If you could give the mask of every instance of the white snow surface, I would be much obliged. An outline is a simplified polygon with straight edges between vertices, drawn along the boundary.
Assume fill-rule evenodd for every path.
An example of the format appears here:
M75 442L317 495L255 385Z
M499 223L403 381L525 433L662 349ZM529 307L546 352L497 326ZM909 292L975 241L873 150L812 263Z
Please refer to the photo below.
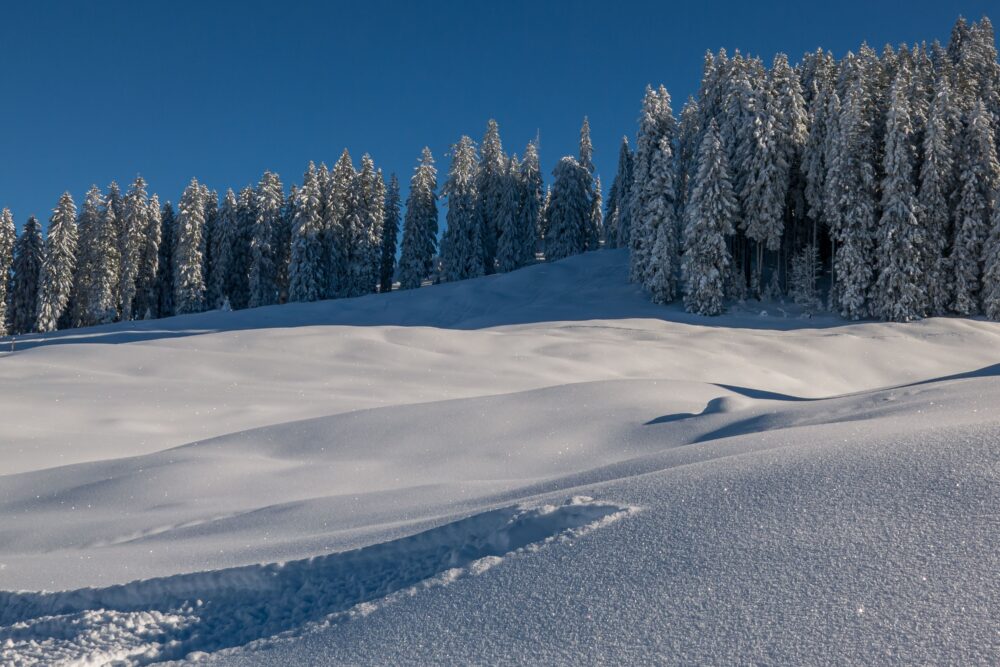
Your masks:
M147 664L169 660L225 665L346 664L998 664L1000 652L1000 324L968 319L933 319L910 324L848 323L829 317L805 318L782 304L750 304L720 318L701 318L652 304L626 280L625 252L601 251L507 274L388 295L171 318L26 337L0 346L0 665Z

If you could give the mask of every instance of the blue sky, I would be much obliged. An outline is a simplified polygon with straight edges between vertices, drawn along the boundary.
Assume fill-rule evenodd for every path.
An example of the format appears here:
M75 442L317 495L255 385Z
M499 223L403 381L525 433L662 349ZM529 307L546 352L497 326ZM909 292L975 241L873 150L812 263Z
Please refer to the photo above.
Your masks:
M790 9L791 3L746 2L634 3L619 0L559 2L296 2L288 1L54 2L7 2L0 16L0 206L11 207L19 227L30 213L46 221L61 192L68 189L79 202L91 182L104 187L114 178L124 186L140 171L163 200L175 200L193 175L219 191L257 181L265 168L279 172L286 185L299 181L308 160L334 162L345 145L356 159L368 151L386 173L396 171L405 185L423 145L430 145L444 177L447 148L464 133L480 140L488 118L497 118L506 150L519 153L538 132L546 179L559 156L575 152L581 118L590 115L598 169L609 186L622 134L633 136L644 85L665 83L673 96L675 113L698 84L703 52L724 47L761 55L768 61L779 50L796 62L803 52L822 46L839 56L866 40L874 45L946 38L957 15L977 18L993 9L1000 22L1000 7L995 2L807 2Z

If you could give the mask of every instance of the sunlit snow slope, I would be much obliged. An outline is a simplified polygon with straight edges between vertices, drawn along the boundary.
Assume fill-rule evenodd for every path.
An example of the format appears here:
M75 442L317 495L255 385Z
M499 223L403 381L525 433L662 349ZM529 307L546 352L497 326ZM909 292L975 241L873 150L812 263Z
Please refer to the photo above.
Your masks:
M627 258L621 251L602 251L501 276L358 299L198 315L23 338L0 349L0 664L148 663L183 658L221 664L633 663L717 664L912 663L997 664L1000 652L1000 324L938 318L904 325L803 318L783 304L750 305L722 318L702 318L654 305L625 280Z

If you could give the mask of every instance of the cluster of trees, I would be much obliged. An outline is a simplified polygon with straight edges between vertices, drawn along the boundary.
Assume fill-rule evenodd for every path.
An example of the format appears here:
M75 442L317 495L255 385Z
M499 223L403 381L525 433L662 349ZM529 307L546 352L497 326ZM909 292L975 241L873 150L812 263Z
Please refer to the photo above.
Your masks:
M707 53L700 89L675 119L666 89L646 89L635 152L624 140L606 214L608 245L629 247L631 280L642 284L661 304L682 297L688 311L706 314L721 313L726 299L771 298L787 294L808 307L818 307L825 293L829 308L850 319L874 317L900 321L950 313L1000 318L1000 167L997 157L1000 110L1000 72L992 24L987 17L971 25L959 18L948 45L886 46L880 55L866 45L838 61L822 50L808 54L793 68L784 54L776 55L769 70L757 57Z
M438 255L437 173L430 150L425 148L411 180L404 218L398 181L394 174L387 183L369 155L364 155L357 170L346 149L332 169L310 163L300 185L292 185L287 196L279 175L266 171L258 185L220 196L193 178L175 206L148 194L145 180L138 176L124 195L114 182L104 192L92 186L79 212L69 192L63 194L53 212L45 239L39 221L31 216L17 238L13 217L7 208L0 212L0 335L60 329L221 309L236 309L290 302L357 296L391 290L396 279L401 289L417 288L427 280L457 280L516 269L535 261L540 247L552 260L599 246L601 234L600 181L594 177L589 127L586 118L581 133L580 159L564 158L557 167L551 195L544 195L536 141L529 144L522 159L504 154L497 124L491 120L480 148L465 136L453 148L450 170L442 194L448 202L447 226ZM402 243L396 251L402 217Z

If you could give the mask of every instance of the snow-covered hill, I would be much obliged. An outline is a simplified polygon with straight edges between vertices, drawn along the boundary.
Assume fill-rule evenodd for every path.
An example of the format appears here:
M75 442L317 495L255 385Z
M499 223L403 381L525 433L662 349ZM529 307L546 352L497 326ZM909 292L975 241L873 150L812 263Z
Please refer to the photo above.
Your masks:
M625 280L626 255L605 250L500 276L358 299L199 315L73 331L0 343L0 591L0 663L70 664L198 658L214 664L563 663L991 663L1000 659L1000 377L1000 326L980 320L936 319L910 324L846 323L830 318L805 319L776 303L711 320L652 305Z

